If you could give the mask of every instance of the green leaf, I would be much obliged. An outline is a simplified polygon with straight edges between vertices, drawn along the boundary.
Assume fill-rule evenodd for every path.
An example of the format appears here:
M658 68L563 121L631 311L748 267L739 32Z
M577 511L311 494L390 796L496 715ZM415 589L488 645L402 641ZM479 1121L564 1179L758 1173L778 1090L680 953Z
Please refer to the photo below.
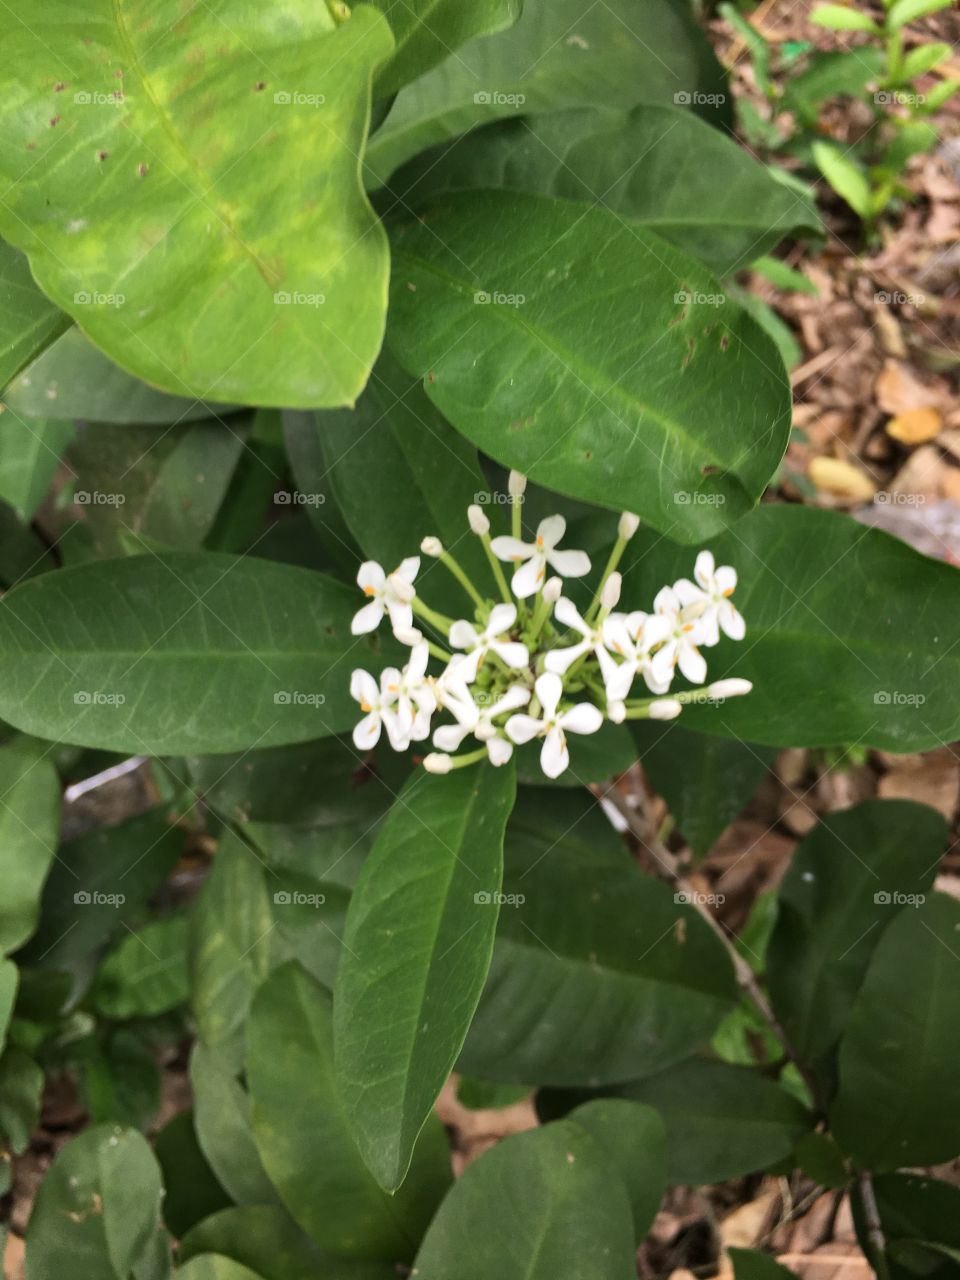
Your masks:
M924 111L928 113L940 109L960 88L960 79L947 79L932 87L925 96Z
M395 39L395 49L389 60L379 68L375 82L375 96L386 97L450 57L456 58L456 49L469 40L511 27L520 15L523 0L473 0L469 5L460 0L370 0L389 21Z
M525 0L522 16L513 29L470 42L455 55L400 92L385 122L371 138L366 154L366 180L370 188L383 184L400 164L429 147L496 119L565 107L592 106L627 109L643 102L669 106L678 97L721 126L728 120L726 76L686 7L663 0L611 0L601 5L585 6L577 0Z
M768 749L737 740L725 740L689 731L679 724L639 720L632 727L638 757L654 788L666 801L677 826L697 856L702 857L753 796L772 764L774 753Z
M841 1148L861 1167L882 1173L899 1167L938 1164L960 1154L960 1080L955 1069L960 1051L960 983L956 980L960 958L960 902L936 893L920 906L903 912L890 924L877 946L840 1043L838 1095L831 1110L831 1128Z
M602 1098L587 1102L570 1112L568 1119L588 1132L620 1174L627 1190L633 1215L635 1240L639 1243L645 1239L658 1210L666 1188L666 1132L661 1118L653 1108L622 1099Z
M734 1269L734 1280L792 1280L796 1273L783 1266L768 1254L755 1250L742 1248L730 1247L727 1252Z
M804 273L788 266L782 259L762 255L749 264L749 269L772 283L780 290L800 292L808 296L818 296L818 286Z
M347 1257L395 1261L410 1258L449 1180L446 1139L435 1117L418 1145L410 1175L394 1197L382 1190L369 1173L354 1142L334 1080L332 1011L329 993L295 963L277 969L256 994L247 1031L247 1071L253 1102L253 1126L261 1158L288 1211L302 1228L324 1248Z
M183 1267L177 1270L178 1280L268 1280L261 1273L253 1271L227 1257L210 1253L196 1255Z
M862 218L868 218L872 211L872 195L868 178L858 163L833 145L817 140L812 146L813 157L818 169L836 193Z
M38 288L32 276L26 258L12 246L0 241L0 390L70 324L69 319Z
M155 1016L175 1008L189 1000L189 988L186 959L187 917L183 914L147 924L135 933L127 935L99 966L91 998L98 1011L108 1017L118 1019Z
M0 952L13 951L30 936L37 922L41 890L57 848L60 817L60 785L55 769L44 744L25 741L0 748L0 794L4 798L0 810L0 879L4 887L0 901Z
M3 391L3 401L9 409L25 418L46 418L53 410L64 419L82 419L96 423L174 424L231 412L237 406L209 403L190 397L169 395L132 376L108 358L77 327L71 327L25 368Z
M706 652L710 678L745 677L754 683L751 695L726 701L722 706L685 709L683 727L775 746L863 745L899 752L931 749L960 736L960 648L952 645L960 599L960 576L955 568L923 556L888 534L861 526L842 514L796 505L765 505L709 544L719 564L732 564L740 575L735 601L746 620L746 641L739 645L726 641ZM625 575L623 599L648 610L661 585L692 574L694 555L641 529L630 548L635 568Z
M132 919L138 918L151 894L161 885L178 860L184 845L184 830L170 825L159 812L147 812L116 826L95 830L62 844L44 887L39 926L22 954L23 962L47 969L63 969L72 972L74 998L84 990L93 976L98 951Z
M886 24L889 30L896 31L907 24L927 15L948 8L951 0L895 0L887 13Z
M836 4L823 4L817 6L810 15L810 20L816 24L832 30L855 31L864 31L879 35L880 29L868 15L846 5Z
M12 961L5 959L0 959L0 1053L4 1047L11 1016L18 992L20 977L18 968Z
M883 1174L872 1179L881 1225L888 1244L888 1262L891 1280L911 1280L918 1274L937 1280L949 1280L956 1275L956 1255L960 1248L960 1189L944 1181L910 1174ZM906 1246L919 1250L922 1266L901 1265L892 1255ZM854 1200L854 1213L859 1237L863 1240L866 1233L859 1206Z
M29 521L47 493L62 454L74 431L73 423L47 419L25 422L7 408L3 415L2 434L0 438L0 499L5 500L22 520Z
M861 45L853 56L849 51L817 51L811 54L803 71L788 80L784 89L783 108L814 115L820 104L834 97L845 95L858 96L871 81L877 81L883 74L885 63L883 49Z
M228 832L221 842L210 873L195 902L189 922L189 965L192 1006L200 1039L207 1047L230 1046L240 1039L254 993L270 971L274 958L273 920L264 863L240 837Z
M618 1094L656 1108L666 1125L668 1181L672 1184L700 1185L721 1182L755 1172L789 1155L800 1135L813 1126L810 1114L785 1089L752 1069L694 1058L654 1077L619 1087Z
M459 189L508 188L604 207L653 232L703 262L720 275L739 269L799 227L817 229L820 223L813 206L773 178L772 173L722 133L682 108L644 105L627 112L574 109L503 122L470 133L457 142L428 152L396 175L390 188L407 202L421 205L428 199Z
M802 1060L811 1062L833 1048L844 1029L874 951L897 914L914 906L931 889L948 834L946 823L934 809L905 800L869 800L851 809L826 815L798 845L779 891L779 914L768 948L767 978L774 1008Z
M129 1274L149 1245L159 1223L162 1191L159 1168L146 1140L135 1130L122 1130L108 1125L89 1129L61 1150L40 1187L27 1230L30 1280L69 1275L83 1276L85 1280L128 1280Z
M11 588L20 582L49 570L54 567L48 548L17 516L7 503L0 500L0 583L5 588Z
M903 82L907 83L931 70L941 62L950 57L953 51L949 44L941 42L926 44L913 49L904 56L899 78Z
M0 1059L0 1142L5 1149L3 1163L8 1163L10 1151L15 1155L22 1154L27 1148L39 1121L44 1080L44 1072L40 1065L20 1049L8 1048Z
M303 1233L281 1208L267 1205L252 1205L225 1209L197 1224L180 1242L179 1257L183 1263L199 1253L214 1253L225 1256L273 1280L396 1280L396 1271L390 1264L342 1259L326 1253Z
M556 1280L574 1270L578 1280L631 1280L635 1272L633 1225L625 1185L611 1171L606 1152L577 1124L561 1121L536 1130L508 1137L470 1164L449 1193L426 1233L413 1269L418 1280L489 1280L494 1276L522 1276L527 1280Z
M215 1176L198 1143L191 1111L182 1111L168 1121L156 1136L154 1144L155 1154L160 1165L164 1184L163 1219L171 1234L181 1242L178 1257L183 1261L183 1238L196 1224L230 1205L230 1198Z
M66 742L124 752L162 754L242 750L256 738L260 747L324 736L352 727L357 708L349 696L350 666L371 653L349 635L350 620L358 605L357 592L313 572L269 562L207 553L171 553L89 564L27 581L0 602L0 716L23 730Z
M11 119L0 154L0 173L9 187L0 228L27 255L39 285L111 358L135 375L173 394L268 405L336 405L352 402L362 389L381 342L388 270L387 242L359 186L358 164L367 128L371 75L393 48L388 25L373 9L360 6L338 26L327 5L286 4L280 13L233 0L194 11L187 29L171 2L133 13L125 5L105 12L88 44L53 10L37 13L31 0L15 0L10 15L8 107ZM280 191L295 175L297 199L263 199L263 191Z
M403 1181L417 1136L460 1052L489 970L499 907L504 831L515 797L514 767L483 764L439 778L417 772L403 787L362 870L348 912L343 956L337 973L335 1013L337 1075L344 1106L363 1159L380 1184L392 1192Z
M248 1094L237 1080L230 1063L222 1052L207 1049L198 1041L193 1048L190 1060L190 1080L194 1101L194 1123L199 1146L215 1175L234 1202L241 1205L269 1205L277 1201L277 1195L263 1168L253 1135L250 1115L251 1103Z
M558 1085L593 1085L652 1073L687 1056L710 1035L736 998L732 970L721 944L692 908L676 901L671 889L641 873L591 795L522 787L505 843L504 897L492 967L457 1069L488 1079Z
M162 1079L155 1055L134 1031L121 1027L108 1032L98 1039L93 1050L83 1063L83 1089L92 1121L98 1124L114 1123L147 1131L160 1108Z
M631 510L675 539L691 541L720 529L751 509L782 455L789 425L789 395L774 350L742 311L725 301L719 285L694 259L608 212L511 192L471 192L453 196L394 230L395 269L388 342L406 368L425 378L426 392L454 426L487 453L557 491L611 508Z

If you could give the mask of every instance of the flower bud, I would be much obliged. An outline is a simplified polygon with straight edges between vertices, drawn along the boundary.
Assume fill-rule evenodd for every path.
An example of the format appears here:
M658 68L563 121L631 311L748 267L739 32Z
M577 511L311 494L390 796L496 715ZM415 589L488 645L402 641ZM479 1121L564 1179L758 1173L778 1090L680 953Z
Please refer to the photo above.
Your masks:
M648 707L649 718L656 720L670 720L675 718L681 713L682 705L677 699L662 699L650 703Z
M551 577L545 584L542 590L542 597L545 602L549 604L555 604L560 597L562 592L563 584L561 577Z
M422 632L415 628L395 628L393 633L396 639L402 644L413 647L423 640Z
M475 504L471 504L467 510L467 515L470 528L473 533L479 536L483 536L489 533L490 525L489 519L479 506Z
M722 698L740 696L750 693L753 687L752 682L744 679L730 678L713 682L708 687L707 693L714 698Z
M639 527L640 521L638 516L629 512L624 512L620 518L618 526L618 535L619 539L626 541L630 540L634 535Z
M620 599L622 584L622 577L620 573L612 572L604 584L601 595L601 604L604 610L610 610L615 608Z
M420 547L421 551L426 555L436 558L442 554L443 550L443 546L438 537L428 536L423 538Z
M623 723L626 715L626 709L624 701L609 702L607 708L607 717L612 723L617 724Z
M442 775L449 773L452 767L453 762L451 756L441 753L430 753L423 760L423 766L426 771L433 774Z
M511 497L516 498L522 497L525 491L527 484L527 477L518 472L511 470L508 480L508 490Z

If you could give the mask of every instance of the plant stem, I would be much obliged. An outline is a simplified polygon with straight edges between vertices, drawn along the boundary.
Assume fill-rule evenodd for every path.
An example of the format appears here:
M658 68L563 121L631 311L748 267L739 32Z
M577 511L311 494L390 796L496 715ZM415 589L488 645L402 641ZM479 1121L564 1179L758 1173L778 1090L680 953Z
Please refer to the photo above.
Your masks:
M513 599L504 575L501 564L493 551L489 534L482 534L481 541L502 598L505 603L513 603Z
M479 608L484 608L486 603L459 563L448 551L444 550L440 554L439 559L456 579Z
M431 625L446 638L453 623L453 620L433 610L422 601L420 597L416 596L411 603L414 614L422 618Z
M881 1223L871 1175L868 1171L858 1174L856 1189L861 1205L867 1230L867 1236L872 1255L868 1259L872 1264L878 1280L889 1280L889 1272L886 1259L886 1242Z
M730 957L738 984L752 1001L803 1079L815 1104L817 1099L817 1082L797 1055L785 1030L774 1012L751 967L734 945L733 936L712 913L682 873L676 856L667 849L652 829L644 829L639 818L615 783L609 783L602 789L601 796L612 803L637 841L653 858L662 876L686 895L689 902L722 942Z

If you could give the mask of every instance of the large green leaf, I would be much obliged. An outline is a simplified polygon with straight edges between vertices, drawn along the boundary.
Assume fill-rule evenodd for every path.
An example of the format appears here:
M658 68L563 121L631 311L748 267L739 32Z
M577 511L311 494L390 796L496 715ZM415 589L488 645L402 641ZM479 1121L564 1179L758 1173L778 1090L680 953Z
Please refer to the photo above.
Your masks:
M376 96L386 97L408 82L417 78L448 57L455 57L455 50L466 41L510 26L520 14L523 0L443 0L369 0L388 19L395 38L395 49L390 59L378 72L375 84Z
M605 1151L578 1124L562 1121L505 1139L470 1165L448 1195L427 1232L413 1270L418 1280L488 1280L492 1277L522 1277L526 1280L551 1280L576 1275L577 1280L631 1280L635 1273L633 1222L625 1186L611 1166Z
M960 1252L960 1189L948 1182L907 1174L885 1174L872 1179L881 1225L887 1241L890 1280L911 1280L920 1273L930 1280L955 1280ZM854 1199L854 1214L861 1240L866 1236L860 1207ZM904 1261L914 1265L903 1265L893 1255L904 1246L912 1252Z
M368 1171L352 1137L334 1079L332 1010L329 993L294 962L277 969L258 991L248 1026L247 1073L253 1101L253 1126L261 1158L286 1207L300 1226L323 1247L346 1257L408 1261L449 1181L445 1134L435 1117L423 1134L409 1176L395 1197L382 1190Z
M92 999L98 1011L111 1018L153 1017L187 1002L189 995L186 956L187 918L181 914L149 923L136 933L126 935L98 968Z
M11 588L20 582L44 572L54 567L48 548L18 517L8 504L0 499L0 583L5 588Z
M372 136L367 153L367 179L370 186L382 184L399 164L428 147L498 118L564 107L601 105L612 108L630 108L640 102L671 104L677 95L720 124L728 119L724 74L686 7L667 0L611 0L587 7L578 0L525 0L521 19L511 30L473 41L399 94L383 126Z
M0 241L0 389L69 325L69 319L38 288L32 277L26 258L12 246Z
M155 1055L145 1041L132 1030L123 1026L106 1030L95 1038L84 1056L82 1076L83 1094L92 1122L98 1124L112 1123L132 1127L145 1131L149 1129L160 1107L162 1082L161 1073Z
M677 107L642 105L624 113L582 108L505 121L470 133L455 143L428 152L395 175L390 188L408 204L421 204L429 197L461 189L506 188L602 206L655 233L723 274L742 268L799 227L816 229L820 223L812 203L779 181L732 140L690 112Z
M765 505L710 543L718 563L733 565L740 576L735 601L746 620L746 640L738 645L726 641L706 652L711 679L735 675L753 681L752 693L717 706L685 709L682 723L699 730L777 746L868 745L892 751L927 750L960 737L960 647L954 644L960 597L960 575L955 568L923 556L884 532L864 527L840 513L796 505ZM691 575L693 554L642 530L629 548L634 568L626 574L623 598L647 609L662 584Z
M231 1206L231 1199L216 1177L199 1144L194 1123L192 1110L178 1112L157 1134L154 1145L155 1154L161 1167L165 1191L163 1206L164 1222L173 1236L181 1242L178 1255L182 1260L182 1240L189 1230L201 1221Z
M9 1153L20 1154L26 1150L39 1121L45 1076L42 1067L27 1054L17 1048L8 1048L0 1059L0 1147L5 1149L3 1163L8 1164Z
M935 893L919 907L902 911L885 932L877 946L840 1043L838 1095L831 1111L831 1127L840 1146L863 1168L879 1171L945 1162L960 1153L960 1079L956 1070L960 1047L960 901Z
M50 1280L54 1277L73 1275L89 1280L126 1280L151 1241L159 1225L162 1190L159 1168L146 1140L136 1131L102 1126L89 1129L62 1149L41 1184L27 1230L27 1280Z
M362 1156L381 1185L393 1191L403 1180L417 1136L462 1047L489 968L499 907L504 831L516 795L513 765L496 769L486 764L438 778L417 772L401 791L363 868L349 908L343 954L337 975L335 1013L337 1070L341 1093Z
M2 398L7 407L24 418L44 418L53 412L63 419L83 419L98 423L172 424L186 422L233 410L235 406L209 403L189 397L173 396L155 389L123 370L102 352L76 327L71 327L35 359L3 390Z
M350 668L370 657L370 647L350 637L350 619L358 604L357 593L314 572L251 558L242 559L211 553L172 553L93 563L30 580L5 596L0 607L0 716L21 729L61 741L119 751L155 754L228 751L304 740L347 730L357 718L349 693Z
M19 970L13 962L5 958L0 960L0 1053L2 1053L5 1043L8 1029L19 987Z
M706 1041L736 998L732 969L721 944L691 907L677 901L668 887L640 872L591 795L523 787L506 839L503 905L490 975L459 1064L466 1073L490 1079L562 1085L588 1085L628 1079L657 1071L690 1054L702 1041Z
M7 125L0 150L0 172L8 186L0 230L27 254L39 284L115 362L166 391L224 401L311 406L351 403L362 388L381 342L388 265L386 240L359 186L358 164L367 128L371 76L394 44L386 21L370 7L360 6L338 25L330 6L293 0L265 7L228 0L198 6L185 24L176 0L86 0L76 26L54 7L37 11L31 0L15 0L9 11Z
M30 520L48 491L62 453L75 431L72 423L58 420L40 419L31 422L23 420L8 409L4 412L0 444L0 499L5 500L23 520Z
M12 951L28 938L36 925L42 887L57 848L60 818L60 789L57 774L43 744L22 741L0 748L0 795L4 799L0 808L0 881L4 885L0 901L0 952Z
M929 807L904 800L869 800L851 809L826 815L798 846L779 891L778 917L767 951L767 978L774 1007L796 1051L808 1062L829 1051L842 1034L870 961L884 931L900 911L915 905L930 890L949 832L941 815Z
M768 749L737 740L726 740L689 731L677 722L638 721L632 726L639 758L653 786L666 801L678 828L696 855L703 856L721 833L751 799L772 764L774 753Z
M790 421L788 385L772 344L740 309L729 302L703 265L646 230L638 230L610 211L520 193L495 191L454 194L393 230L395 259L388 343L408 370L424 377L427 393L453 425L488 454L560 492L609 507L631 510L677 540L692 541L720 530L753 507L783 453Z
M197 1254L182 1268L178 1268L177 1274L180 1280L269 1280L263 1273L254 1271L226 1256L210 1253Z
M237 1205L271 1205L277 1202L277 1194L265 1172L254 1139L251 1121L251 1100L234 1073L232 1064L223 1053L206 1048L198 1041L192 1051L190 1061L190 1082L194 1100L194 1123L199 1147L218 1180Z
M584 1103L571 1112L568 1118L590 1134L620 1173L627 1189L633 1214L635 1239L639 1243L645 1239L659 1208L666 1186L666 1134L662 1119L653 1108L629 1100L614 1098L599 1098Z

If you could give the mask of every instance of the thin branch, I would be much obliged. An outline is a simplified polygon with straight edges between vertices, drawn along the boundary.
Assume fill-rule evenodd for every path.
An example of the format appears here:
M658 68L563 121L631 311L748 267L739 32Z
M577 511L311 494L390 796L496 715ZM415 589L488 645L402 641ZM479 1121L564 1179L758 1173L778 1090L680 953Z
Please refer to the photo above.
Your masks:
M861 1203L871 1254L869 1258L879 1280L888 1280L889 1274L886 1259L886 1242L881 1223L871 1175L869 1172L861 1172L857 1179L857 1192Z

